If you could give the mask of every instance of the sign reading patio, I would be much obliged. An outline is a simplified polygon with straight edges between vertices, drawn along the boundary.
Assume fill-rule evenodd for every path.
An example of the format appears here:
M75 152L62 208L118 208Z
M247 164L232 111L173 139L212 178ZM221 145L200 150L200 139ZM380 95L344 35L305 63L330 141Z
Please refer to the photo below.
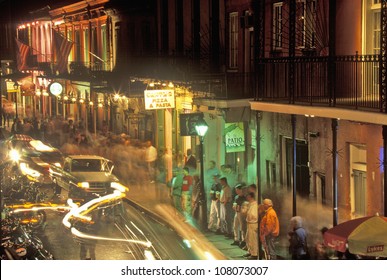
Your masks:
M227 123L226 122L224 131L226 144L226 153L238 152L242 152L245 151L245 141L244 126L243 122L237 122L235 123Z
M144 91L145 101L145 109L147 110L158 109L175 108L174 90L146 90Z

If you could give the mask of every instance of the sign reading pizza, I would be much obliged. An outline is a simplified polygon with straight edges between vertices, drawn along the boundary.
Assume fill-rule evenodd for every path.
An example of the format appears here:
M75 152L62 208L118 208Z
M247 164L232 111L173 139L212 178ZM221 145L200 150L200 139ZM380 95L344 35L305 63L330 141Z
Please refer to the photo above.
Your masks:
M159 109L174 108L175 106L174 90L146 90L144 91L145 101L145 109L150 110L155 109Z

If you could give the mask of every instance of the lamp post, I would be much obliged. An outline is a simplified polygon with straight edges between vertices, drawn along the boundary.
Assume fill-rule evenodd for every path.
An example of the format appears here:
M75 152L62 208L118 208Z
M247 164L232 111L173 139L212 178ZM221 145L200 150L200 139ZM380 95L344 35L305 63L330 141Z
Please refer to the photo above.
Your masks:
M18 93L19 85L17 81L16 81L13 86L15 90L15 101L16 117L16 121L18 118Z
M201 185L200 183L199 205L199 216L198 214L200 225L202 230L206 230L207 228L207 205L206 194L204 188L204 156L203 143L204 137L208 129L208 126L206 122L202 119L197 122L195 126L195 129L199 137L200 141L200 179Z

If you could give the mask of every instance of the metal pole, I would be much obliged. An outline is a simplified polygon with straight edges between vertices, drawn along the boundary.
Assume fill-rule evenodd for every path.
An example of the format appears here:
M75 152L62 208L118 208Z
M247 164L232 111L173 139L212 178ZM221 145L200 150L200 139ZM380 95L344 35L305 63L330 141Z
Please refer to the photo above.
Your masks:
M18 89L20 88L17 88L15 94L15 101L16 115L16 121L18 118Z
M387 126L385 125L384 124L382 129L383 137L383 175L384 197L384 216L387 217Z
M297 150L296 139L296 117L293 113L291 116L292 127L292 131L293 151L293 177L292 187L293 193L292 197L293 199L293 216L296 216L297 214L296 196L297 194L297 159L296 154Z
M200 225L202 230L205 231L207 230L207 207L206 196L204 188L204 158L203 141L203 137L200 136L200 185L199 206L199 217Z
M260 151L260 125L261 113L260 111L256 111L256 166L257 188L257 193L258 191L257 201L258 205L262 203L261 181L261 167L260 160L261 162ZM258 229L257 233L258 243L258 259L262 259L264 255L261 248L262 248L262 243L259 235L260 235L259 229L261 218L258 211L257 216L258 214Z
M337 148L337 135L338 123L337 119L332 119L332 170L333 176L332 174L333 180L333 226L336 226L338 223L338 201L337 203L338 197L338 192L337 169L338 165Z

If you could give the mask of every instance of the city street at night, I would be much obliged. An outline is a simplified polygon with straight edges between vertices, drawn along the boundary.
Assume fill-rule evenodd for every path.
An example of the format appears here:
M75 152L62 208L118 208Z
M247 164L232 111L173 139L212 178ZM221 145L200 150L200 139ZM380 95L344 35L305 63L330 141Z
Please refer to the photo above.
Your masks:
M85 260L120 261L219 261L223 266L196 271L220 276L245 275L265 276L267 268L259 264L278 260L311 261L324 260L334 263L343 260L379 262L387 257L387 0L38 0L0 0L0 141L1 237L0 256L2 264L30 260L81 261ZM227 267L224 260L244 263L239 268ZM128 276L132 265L125 265L120 272ZM270 269L267 275L274 279L276 275Z

